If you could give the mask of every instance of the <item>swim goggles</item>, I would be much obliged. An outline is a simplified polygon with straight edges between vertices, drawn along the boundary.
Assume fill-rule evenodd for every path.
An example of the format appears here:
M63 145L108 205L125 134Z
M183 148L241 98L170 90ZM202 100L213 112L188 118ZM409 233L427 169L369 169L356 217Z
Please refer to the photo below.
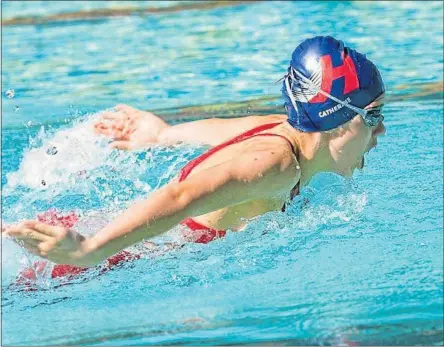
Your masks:
M357 107L345 102L322 90L315 82L319 82L319 76L317 76L317 80L313 81L291 66L291 72L284 76L285 80L286 91L296 111L297 109L295 96L315 94L320 93L330 99L347 108L352 110L361 116L364 122L367 127L374 127L384 120L384 116L382 113L383 104L368 109L364 109Z

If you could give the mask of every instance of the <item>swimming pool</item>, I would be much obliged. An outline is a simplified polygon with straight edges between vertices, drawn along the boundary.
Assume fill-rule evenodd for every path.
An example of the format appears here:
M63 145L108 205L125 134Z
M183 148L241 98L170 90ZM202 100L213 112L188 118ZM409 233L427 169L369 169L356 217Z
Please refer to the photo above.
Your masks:
M385 107L387 134L369 155L366 168L349 183L333 175L319 175L285 213L270 213L250 223L246 230L206 245L192 244L158 257L147 257L100 276L91 273L62 287L42 276L39 291L26 292L10 286L16 275L31 260L13 243L2 239L2 345L21 345L268 344L345 344L402 345L443 343L443 116L442 88L432 93L422 93L443 80L442 2L354 2L262 2L220 8L28 25L3 26L2 45L2 218L6 223L33 216L53 206L65 211L75 210L85 216L80 229L88 233L102 225L117 211L171 179L186 161L204 151L203 147L180 146L128 153L108 150L105 140L92 137L88 128L94 113L122 102L143 109L175 108L178 114L183 107L244 101L279 93L280 86L272 83L283 75L294 47L305 38L318 34L332 34L367 54L380 68L392 101ZM69 10L63 3L47 10L38 3L2 3L4 17L29 16L39 7L39 17ZM164 5L159 2L137 3L137 6L175 6L173 0ZM175 229L157 241L177 240ZM275 112L282 112L280 103L272 101ZM83 3L75 1L71 10L80 10ZM301 201L305 196L311 202L304 208ZM245 106L244 114L255 112Z

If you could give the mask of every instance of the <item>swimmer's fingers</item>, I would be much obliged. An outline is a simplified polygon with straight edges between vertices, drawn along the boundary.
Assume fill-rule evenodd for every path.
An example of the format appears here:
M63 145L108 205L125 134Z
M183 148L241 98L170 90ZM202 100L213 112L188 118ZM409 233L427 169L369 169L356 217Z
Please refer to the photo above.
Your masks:
M9 227L11 226L7 225L4 225L2 222L1 230L1 234L2 236L6 236L6 232Z
M108 136L113 136L115 132L115 130L111 127L107 125L103 124L99 124L95 126L94 125L94 130L96 133Z
M53 257L54 255L54 250L57 245L57 243L53 241L49 241L41 243L38 246L38 250L42 256L47 256L49 252L52 252Z
M8 236L15 237L21 234L22 233L24 228L26 228L26 226L23 221L22 223L14 224L7 226L3 232L4 235Z
M131 135L133 131L132 129L121 129L115 128L117 127L100 126L95 128L95 132L98 134L106 136L116 140L128 140Z
M53 238L63 238L66 234L68 229L62 227L49 225L35 220L29 220L21 223L15 226L11 227L7 230L7 234L17 238L26 239L35 239L41 241L46 241Z
M131 134L135 131L137 127L136 120L132 118L127 119L111 121L101 123L99 127L105 129L111 129L117 132L121 132L121 133L123 137L127 136Z
M37 247L39 252L38 255L46 257L52 261L58 263L69 263L69 258L78 256L80 251L80 245L84 237L79 234L71 232L65 240L59 240L55 239L40 243Z
M137 118L141 117L140 116L139 111L127 105L118 105L114 107L114 111L107 111L103 112L100 114L100 118L102 121L105 120L109 120L113 121L120 120L127 120Z
M38 246L36 246L28 244L24 244L23 247L27 250L33 254L43 257L45 257L45 256L40 250Z
M126 139L130 137L134 132L136 129L134 120L129 120L123 124L122 133L121 137L124 139Z
M100 119L102 121L119 121L127 119L128 117L126 114L120 111L116 111L118 112L103 112L105 113L101 114Z
M130 113L123 111L118 111L114 112L105 112L101 114L101 115L94 124L94 126L103 126L103 125L123 127L130 127L134 125L140 118L140 114L135 111Z
M124 104L119 104L114 107L117 111L121 111L127 114L129 114L136 113L138 110L128 105Z
M33 229L41 234L52 237L61 238L65 237L66 234L68 230L67 228L56 226L54 226L36 221L29 221L25 222L27 226Z
M12 239L15 243L32 253L41 256L45 257L45 254L40 251L39 246L49 241L42 241L45 240L49 240L53 239L53 238L33 232L32 230L23 230L25 231L18 234L16 230L12 230L9 234L13 239Z
M93 128L97 131L105 131L105 132L109 131L118 133L122 133L123 135L127 135L135 131L136 129L136 125L134 120L130 119L131 120L117 121L106 121L101 123L97 123Z
M35 240L38 242L42 241L46 241L51 238L51 236L41 232L33 227L33 224L39 222L31 221L27 221L19 224L8 227L3 233L9 236L21 240L29 240L30 243L34 243L33 240Z
M109 113L105 113L93 123L93 130L100 133L101 131L111 129L117 129L121 130L128 126L128 123L133 121L126 116L120 113L120 114Z
M121 130L127 126L130 121L128 120L102 120L104 121L97 122L94 126L95 129L117 129Z

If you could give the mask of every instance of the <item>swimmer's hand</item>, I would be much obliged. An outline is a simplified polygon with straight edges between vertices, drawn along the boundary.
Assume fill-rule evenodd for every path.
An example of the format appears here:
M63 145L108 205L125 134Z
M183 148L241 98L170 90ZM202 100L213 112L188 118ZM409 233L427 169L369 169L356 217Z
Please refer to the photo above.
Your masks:
M131 150L148 146L158 143L158 134L166 127L170 126L160 118L152 113L136 109L127 105L118 105L114 107L114 111L109 111L103 112L98 120L94 123L94 132L100 135L104 135L113 139L111 143L111 147L123 150Z
M16 225L10 226L2 230L2 234L13 238L14 240L32 253L52 261L59 264L68 264L78 266L89 266L87 259L87 238L70 229L62 227L49 225L33 220L29 220Z

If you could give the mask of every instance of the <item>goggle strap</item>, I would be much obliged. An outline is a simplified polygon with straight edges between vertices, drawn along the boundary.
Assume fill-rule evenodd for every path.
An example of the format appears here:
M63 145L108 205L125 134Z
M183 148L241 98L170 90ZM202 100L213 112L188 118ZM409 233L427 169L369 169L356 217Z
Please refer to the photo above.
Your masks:
M358 114L362 116L366 116L367 113L366 110L358 108L354 106L344 102L343 101L324 91L321 88L317 88L317 91L328 98L338 103L339 104L352 110ZM305 82L307 83L311 86L313 83L311 80L306 77L301 73L292 67L292 69L296 74L299 77Z
M297 110L298 109L296 103L295 99L288 81L290 77L290 75L285 78L285 84L287 92L287 93L290 99L295 110Z

